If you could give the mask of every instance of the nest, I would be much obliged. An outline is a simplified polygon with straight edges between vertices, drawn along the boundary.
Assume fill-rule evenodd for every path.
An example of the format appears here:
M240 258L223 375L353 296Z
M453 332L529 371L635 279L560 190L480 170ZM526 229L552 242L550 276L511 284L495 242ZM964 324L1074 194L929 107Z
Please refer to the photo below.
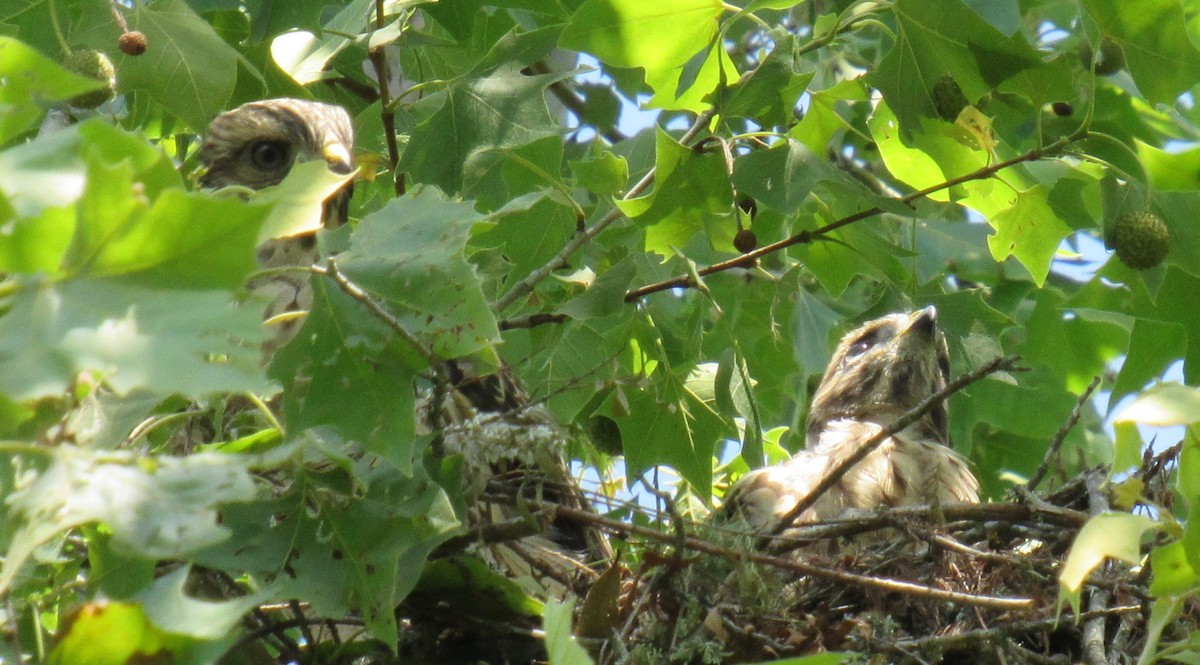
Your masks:
M893 509L797 528L765 545L715 526L691 536L667 558L674 562L632 583L623 601L626 620L619 647L611 642L603 647L601 662L658 663L751 663L831 651L854 651L870 655L873 662L926 663L1088 663L1092 665L1134 662L1146 641L1149 571L1112 563L1096 569L1082 591L1082 608L1058 607L1059 573L1079 530L1090 516L1108 509L1105 469L1095 469L1040 497L1023 490L1014 502ZM1163 470L1175 451L1147 460L1140 477L1161 497L1167 495ZM1200 622L1200 612L1169 628L1182 635Z

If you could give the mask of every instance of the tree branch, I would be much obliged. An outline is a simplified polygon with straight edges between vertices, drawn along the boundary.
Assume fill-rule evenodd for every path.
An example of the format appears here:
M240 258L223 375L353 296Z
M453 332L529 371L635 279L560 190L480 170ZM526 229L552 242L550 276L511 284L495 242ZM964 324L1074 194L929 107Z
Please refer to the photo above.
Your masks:
M698 269L696 273L700 278L735 268L751 267L758 258L798 244L810 243L842 227L883 213L885 209L876 206L845 217L813 230L802 231L782 240L761 247L735 258ZM1074 135L1060 139L1052 144L1034 149L1015 157L977 170L895 199L900 203L909 204L932 194L966 182L987 178L1004 169L1022 163L1036 160L1046 156L1055 154L1077 139ZM696 280L689 273L669 279L646 285L627 291L623 300L630 302L650 294L675 288L697 287Z
M1060 448L1069 432L1074 428L1081 416L1082 410L1087 401L1100 383L1100 377L1096 376L1085 390L1079 397L1068 419L1055 435L1041 463L1026 485L1025 489L1032 493L1044 478L1052 461L1057 455Z
M940 589L901 580L861 575L819 566L800 560L748 551L734 550L688 535L684 543L688 549L720 557L728 560L749 562L860 587L870 588L967 605L1012 611L1031 609L1034 601L1029 598L1018 598L987 596ZM633 534L653 541L673 544L677 542L677 534L668 534L655 529L608 518L588 511L561 505L489 492L484 495L483 500L507 503L521 502L533 511L552 508L557 516L589 524L617 534ZM489 483L489 490L496 485Z

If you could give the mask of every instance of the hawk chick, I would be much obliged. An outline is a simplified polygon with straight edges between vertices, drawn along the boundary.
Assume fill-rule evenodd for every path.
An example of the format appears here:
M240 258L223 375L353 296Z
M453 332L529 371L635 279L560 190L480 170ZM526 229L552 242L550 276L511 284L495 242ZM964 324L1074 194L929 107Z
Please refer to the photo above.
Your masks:
M214 189L230 186L240 186L256 190L279 184L297 162L324 160L332 171L343 175L353 172L352 150L354 138L351 117L339 106L297 99L281 98L248 103L218 116L209 126L197 156L205 168L198 181L202 187ZM265 296L270 301L263 316L269 320L281 314L307 311L313 302L307 276L297 273L286 273L255 280L248 285L252 292ZM258 247L258 263L264 268L312 265L319 257L314 235L308 234L268 240ZM352 188L349 184L324 202L322 223L325 228L338 228L348 220L348 207ZM297 318L288 318L276 330L276 337L267 344L266 355L289 341L298 327Z
M730 490L727 504L760 531L770 531L833 469L854 452L861 443L947 384L950 368L946 341L936 325L937 312L932 306L915 312L893 314L872 320L843 337L835 351L809 410L805 449L782 464L758 469L743 476ZM869 510L882 506L898 506L940 502L978 502L978 483L964 458L950 447L946 408L944 401L916 422L888 439L850 470L795 521L802 523L834 518L849 510Z

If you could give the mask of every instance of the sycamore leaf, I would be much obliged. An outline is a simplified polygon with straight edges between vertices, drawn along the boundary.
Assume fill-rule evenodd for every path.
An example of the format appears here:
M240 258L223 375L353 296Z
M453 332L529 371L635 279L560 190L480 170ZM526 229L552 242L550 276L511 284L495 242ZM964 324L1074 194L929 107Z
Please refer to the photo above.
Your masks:
M1189 425L1200 421L1200 389L1175 382L1164 382L1155 385L1145 391L1115 416L1115 422L1126 422L1163 427L1168 426Z
M550 665L593 665L594 661L590 657L585 649L578 643L571 629L571 618L573 617L574 599L564 602L551 602L546 604L543 616L547 654Z
M69 71L27 45L7 36L0 36L0 78L6 82L0 89L0 107L4 108L0 115L0 146L30 128L44 112L42 103L47 100L63 101L76 95L102 87L105 83L92 78L84 77Z
M1188 19L1181 4L1173 0L1141 0L1135 4L1116 0L1085 0L1082 4L1103 34L1113 40L1123 51L1129 71L1140 90L1151 103L1171 104L1178 96L1200 81L1200 53L1187 34Z
M1143 515L1109 512L1092 517L1081 529L1059 574L1060 588L1059 604L1067 600L1078 612L1081 586L1090 572L1110 557L1134 565L1141 563L1141 539L1144 532L1157 527L1157 522Z
M227 291L150 289L115 280L86 279L54 285L38 280L22 280L8 310L0 320L0 390L16 400L62 393L80 371L98 372L119 394L141 387L162 394L178 393L199 398L217 391L264 391L269 388L259 364L258 344L262 341L261 314L252 307L236 307Z
M618 67L644 67L650 79L665 71L682 65L703 48L708 48L717 34L718 19L724 11L723 3L718 0L663 0L651 3L634 0L588 0L573 15L560 40L562 47L592 54L605 62Z
M22 523L12 538L0 577L0 591L8 588L26 560L38 546L69 530L87 524L102 523L112 530L113 539L147 558L177 558L226 539L231 531L220 523L217 508L225 504L249 501L256 492L248 468L249 460L229 455L197 453L186 457L140 457L129 451L97 451L61 446L54 449L53 462L38 478L12 494L10 500Z
M410 172L417 181L436 185L448 193L459 192L463 186L465 174L478 170L487 151L513 149L557 133L551 124L543 93L545 87L561 77L560 75L528 76L521 74L515 66L507 65L486 76L467 76L448 82L446 89L435 96L442 104L418 123L413 130L399 168Z
M1060 218L1047 200L1049 190L1040 184L1031 189L1017 192L1015 201L1012 206L989 218L989 223L997 232L988 238L988 245L994 258L999 262L1010 256L1015 256L1026 268L1039 286L1044 283L1059 243L1071 232L1071 228Z

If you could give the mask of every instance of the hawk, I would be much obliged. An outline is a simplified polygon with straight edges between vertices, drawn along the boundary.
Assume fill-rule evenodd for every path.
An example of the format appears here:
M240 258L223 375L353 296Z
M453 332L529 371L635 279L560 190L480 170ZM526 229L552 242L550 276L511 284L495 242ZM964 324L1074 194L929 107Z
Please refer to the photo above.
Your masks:
M463 454L467 461L468 487L481 495L489 479L509 480L524 493L577 508L591 508L561 455L567 436L544 407L536 406L507 369L481 376L466 361L448 360L442 368L450 383L449 390L431 391L420 400L418 417L425 430L440 432L448 452ZM339 175L352 172L353 127L350 117L342 107L296 99L274 99L249 103L222 114L212 121L197 155L204 168L198 184L207 188L239 186L257 190L280 183L298 161L322 160ZM588 569L574 552L585 551L594 562L611 558L611 550L600 532L560 521L552 525L546 538L528 538L491 547L490 558L509 574L539 578L558 595ZM307 274L285 273L253 280L248 288L270 298L263 318L280 320L275 339L267 344L267 356L292 338L299 326L298 316L279 316L309 311L313 299ZM258 261L263 268L311 265L319 258L314 234L269 240L258 248ZM346 223L351 189L349 184L324 202L323 227L336 228ZM468 517L477 526L512 518L514 510L473 506Z
M946 385L950 370L947 344L937 325L937 311L932 306L910 313L894 313L868 322L841 338L815 395L807 420L805 449L781 464L761 468L744 475L731 489L726 504L761 532L772 531L823 477L850 455L861 443ZM795 521L799 523L827 520L852 510L942 502L978 502L978 484L966 459L950 447L946 404L942 402L915 423L887 439L848 472Z
M282 98L248 103L218 116L210 123L197 156L204 168L198 182L202 187L214 189L230 186L239 186L256 190L279 184L297 162L324 160L332 171L344 175L353 172L353 126L349 114L339 106L298 99ZM308 311L313 301L307 274L283 273L251 281L248 287L252 292L268 297L265 319L271 322L280 315ZM264 241L257 249L259 265L264 268L312 265L319 257L314 233ZM338 228L347 222L352 184L348 184L324 202L322 223L325 228ZM274 336L264 350L268 359L274 350L286 344L299 328L299 318L280 317Z

